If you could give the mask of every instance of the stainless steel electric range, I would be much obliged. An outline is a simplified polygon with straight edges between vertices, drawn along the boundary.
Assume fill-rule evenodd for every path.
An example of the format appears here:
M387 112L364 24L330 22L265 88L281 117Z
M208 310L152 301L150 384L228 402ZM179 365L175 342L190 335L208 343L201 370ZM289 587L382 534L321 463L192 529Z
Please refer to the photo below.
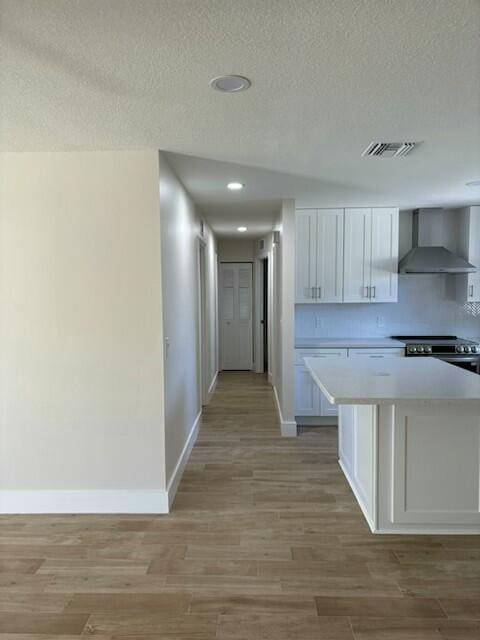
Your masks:
M405 335L401 336L392 336L392 338L405 343L405 357L433 357L463 368L476 373L480 373L480 343L450 335L422 335L408 336Z

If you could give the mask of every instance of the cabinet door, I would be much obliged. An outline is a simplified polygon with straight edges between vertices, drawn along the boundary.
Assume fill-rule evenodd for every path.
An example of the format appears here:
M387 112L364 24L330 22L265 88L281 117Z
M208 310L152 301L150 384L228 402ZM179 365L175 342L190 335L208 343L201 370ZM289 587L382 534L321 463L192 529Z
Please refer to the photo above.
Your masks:
M467 274L467 291L466 302L480 302L480 272L475 273L471 273Z
M310 303L316 301L316 259L317 249L316 245L317 237L317 210L297 210L296 214L295 269L295 301L298 303Z
M335 417L338 416L338 405L330 403L324 394L319 390L320 400L320 416L324 417L333 416Z
M469 302L480 302L480 206L473 206L469 208L469 248L468 259L470 263L477 267L477 272L468 274L467 281L467 293L466 300Z
M467 259L476 267L480 270L480 206L473 206L469 208L469 249Z
M317 301L325 303L342 302L343 298L343 225L344 213L343 209L326 209L318 211L317 218L316 265L316 287Z
M320 415L320 391L306 367L299 365L294 366L295 373L294 377L295 393L295 415L300 416L316 416Z
M391 208L372 209L371 238L371 281L370 298L372 302L396 302L398 298L398 240L399 216L398 209Z
M369 207L365 209L345 209L344 232L344 302L370 302L371 266L371 229L372 211Z

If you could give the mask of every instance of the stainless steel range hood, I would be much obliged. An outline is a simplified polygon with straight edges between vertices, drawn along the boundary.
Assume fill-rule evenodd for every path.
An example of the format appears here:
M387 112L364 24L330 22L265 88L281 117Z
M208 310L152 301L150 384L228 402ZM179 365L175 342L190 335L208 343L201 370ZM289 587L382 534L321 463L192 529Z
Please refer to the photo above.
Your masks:
M441 209L432 209L418 209L413 212L412 240L413 248L399 261L399 273L429 273L433 274L440 273L450 273L455 274L472 272L476 271L476 267L443 245L452 243L452 239L456 237L456 224L454 216Z

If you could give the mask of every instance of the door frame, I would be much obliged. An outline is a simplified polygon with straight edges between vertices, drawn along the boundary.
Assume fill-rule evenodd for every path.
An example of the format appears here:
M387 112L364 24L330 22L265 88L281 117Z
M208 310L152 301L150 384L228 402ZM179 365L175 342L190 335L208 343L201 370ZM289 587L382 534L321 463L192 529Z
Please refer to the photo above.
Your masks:
M253 368L256 373L268 373L264 368L264 328L262 322L264 319L264 289L265 285L264 270L264 261L267 260L267 276L268 298L267 306L270 307L271 292L270 285L270 279L271 265L270 252L264 250L256 257L254 265L254 282L255 286L254 307L254 363ZM270 368L270 352L271 348L270 333L270 308L267 308L267 316L269 319L268 325L267 344L268 351L267 358Z
M208 317L208 307L207 303L208 289L207 266L207 243L202 237L198 237L197 240L197 313L197 327L198 349L197 360L198 382L198 392L202 407L209 403L209 368L208 364L209 344Z
M218 342L218 357L219 355L218 371L229 370L231 369L223 369L223 355L222 351L223 339L223 286L222 273L223 265L234 264L247 264L251 266L251 275L252 279L251 286L251 344L252 348L250 369L238 369L248 371L248 370L255 371L256 353L256 298L257 294L256 279L257 275L256 260L244 261L246 260L231 260L229 261L219 261L218 266L218 281L217 288L218 294L217 298L218 302L218 332L219 337Z

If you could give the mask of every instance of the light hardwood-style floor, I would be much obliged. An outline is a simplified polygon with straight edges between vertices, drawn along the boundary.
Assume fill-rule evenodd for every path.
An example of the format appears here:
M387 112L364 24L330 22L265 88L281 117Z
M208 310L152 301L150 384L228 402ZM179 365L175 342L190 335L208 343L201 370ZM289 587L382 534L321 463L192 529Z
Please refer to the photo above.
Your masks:
M264 376L234 372L221 374L215 396L205 411L200 435L183 478L170 516L9 516L0 518L0 640L72 640L93 635L100 640L288 640L480 640L480 537L471 536L375 536L370 533L337 464L335 428L305 429L297 439L281 439L271 389Z

